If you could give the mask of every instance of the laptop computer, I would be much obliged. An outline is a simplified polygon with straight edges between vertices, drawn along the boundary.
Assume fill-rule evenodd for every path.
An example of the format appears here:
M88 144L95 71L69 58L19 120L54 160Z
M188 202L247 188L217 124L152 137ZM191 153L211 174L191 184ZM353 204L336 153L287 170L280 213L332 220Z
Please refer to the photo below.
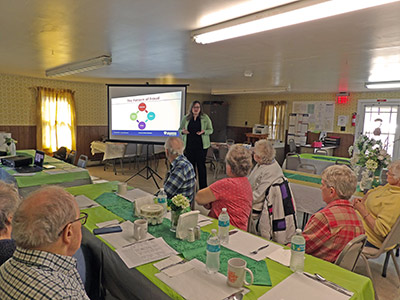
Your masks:
M33 166L24 166L16 168L15 169L17 172L22 173L30 173L39 172L43 170L43 166L45 155L45 153L39 150L36 150L34 160Z

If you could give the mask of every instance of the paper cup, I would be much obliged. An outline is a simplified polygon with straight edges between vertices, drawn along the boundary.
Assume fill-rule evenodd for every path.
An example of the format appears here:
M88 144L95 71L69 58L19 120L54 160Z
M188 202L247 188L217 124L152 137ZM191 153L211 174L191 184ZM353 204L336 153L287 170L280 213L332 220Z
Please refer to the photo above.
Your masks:
M118 194L123 195L125 195L127 192L127 183L123 182L119 182L118 185Z

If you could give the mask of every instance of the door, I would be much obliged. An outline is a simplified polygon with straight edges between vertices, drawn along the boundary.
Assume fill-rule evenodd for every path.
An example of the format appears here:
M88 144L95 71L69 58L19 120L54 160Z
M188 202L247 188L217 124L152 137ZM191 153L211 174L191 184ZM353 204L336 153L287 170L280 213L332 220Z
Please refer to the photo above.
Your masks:
M400 99L386 99L382 100L359 100L357 111L357 124L355 138L357 139L360 134L365 135L376 140L381 140L387 151L391 155L393 160L399 159L400 157L399 153L400 147L399 148L400 129L398 125L400 122Z

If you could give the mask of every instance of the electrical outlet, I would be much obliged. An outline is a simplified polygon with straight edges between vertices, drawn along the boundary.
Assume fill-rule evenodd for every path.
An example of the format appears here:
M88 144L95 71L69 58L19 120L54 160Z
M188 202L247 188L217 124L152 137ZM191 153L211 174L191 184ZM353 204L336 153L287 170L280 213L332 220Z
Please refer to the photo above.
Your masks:
M247 126L248 125L248 121L245 121L245 126Z

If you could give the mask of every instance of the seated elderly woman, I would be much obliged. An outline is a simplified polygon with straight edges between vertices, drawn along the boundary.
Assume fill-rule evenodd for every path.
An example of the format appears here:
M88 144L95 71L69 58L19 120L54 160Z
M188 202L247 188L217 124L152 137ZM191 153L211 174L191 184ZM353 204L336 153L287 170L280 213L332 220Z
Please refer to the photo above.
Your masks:
M323 200L327 206L313 215L304 228L303 235L306 241L306 253L310 254L330 262L334 262L345 246L354 238L365 232L360 218L349 201L356 189L357 183L357 179L354 173L349 167L342 165L334 165L325 169L321 175L321 192Z
M250 183L249 182L247 176L252 166L252 160L250 151L240 145L232 145L226 156L226 173L229 177L217 181L208 187L201 190L196 195L195 200L198 204L203 205L210 210L209 217L217 218L224 207L226 208L230 217L230 223L235 226L243 230L247 230L248 220L251 210L253 197Z
M12 229L11 225L11 221L20 203L20 198L17 189L14 185L5 183L2 181L0 181L0 265L1 265L12 256L16 248L15 242L11 238L11 233Z
M295 233L296 227L295 203L288 182L285 178L281 168L275 159L275 150L270 142L264 139L256 142L254 149L254 159L257 163L249 176L249 181L252 187L253 195L252 213L249 222L248 231L283 244L290 242L291 236Z
M387 178L388 183L384 186L380 186L368 192L362 199L358 198L353 201L354 208L358 211L362 218L367 237L367 246L379 248L400 215L400 160L392 162L388 167Z

